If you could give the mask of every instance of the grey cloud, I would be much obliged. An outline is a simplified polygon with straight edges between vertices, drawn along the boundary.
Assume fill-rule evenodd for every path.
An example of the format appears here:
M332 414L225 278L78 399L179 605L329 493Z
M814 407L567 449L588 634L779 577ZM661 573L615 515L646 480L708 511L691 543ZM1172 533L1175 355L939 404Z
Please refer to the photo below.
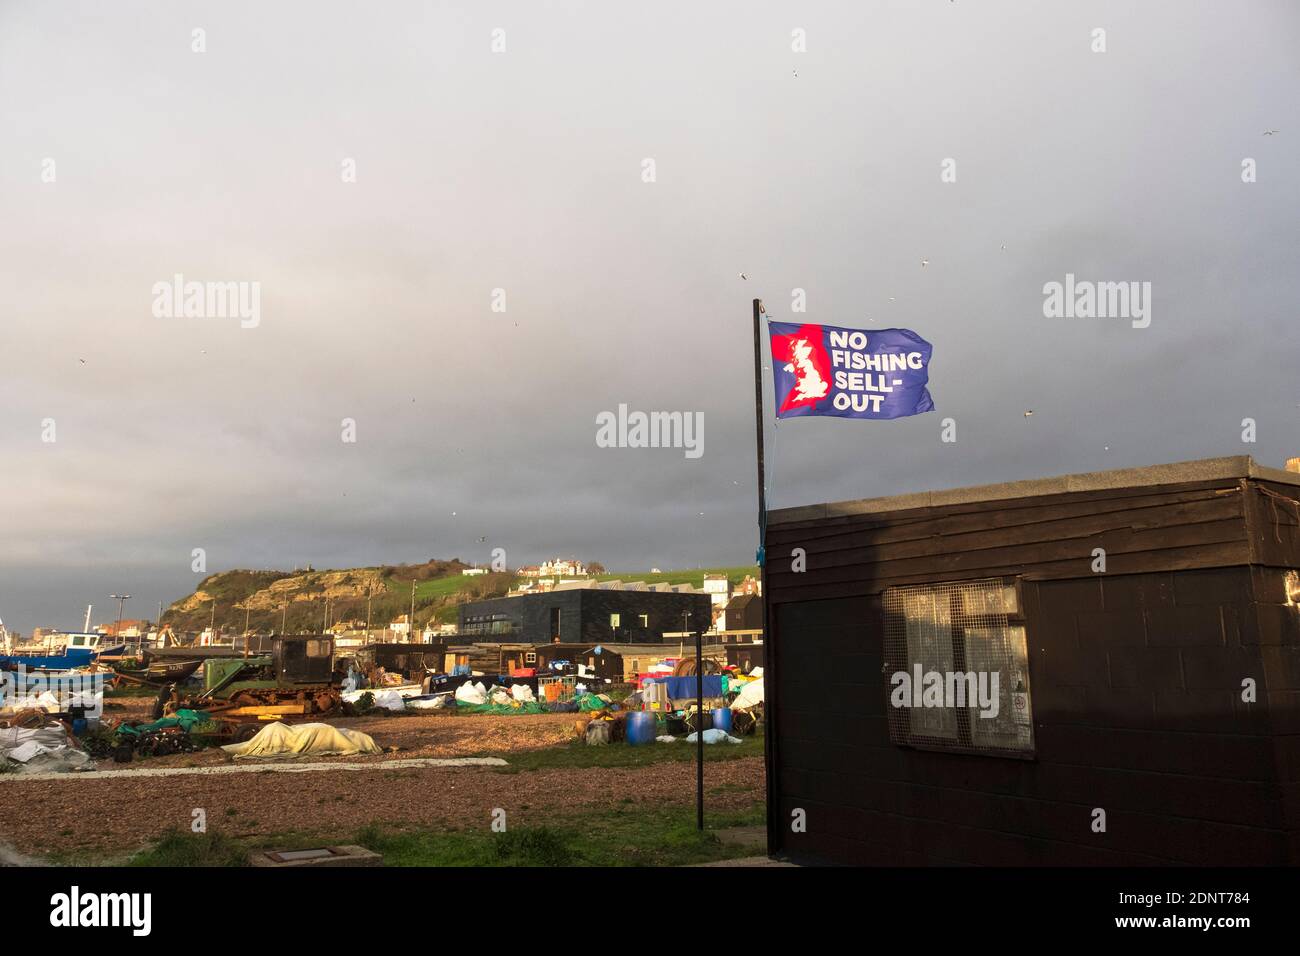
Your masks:
M808 290L809 320L869 328L909 326L934 343L934 414L888 423L800 420L769 426L772 506L1245 452L1271 465L1300 452L1294 379L1300 156L1300 16L1292 4L1256 2L1246 11L1168 1L1143 4L826 4L804 11L781 4L348 5L313 2L239 6L12 2L0 7L0 409L0 612L11 627L78 624L83 606L126 588L139 615L190 590L189 549L208 547L210 567L331 566L454 555L482 560L499 544L516 564L571 553L620 569L746 563L756 547L749 298L762 296L773 319L788 319L791 288ZM1043 319L1041 286L1066 274L1153 282L1153 325ZM174 275L262 283L262 324L152 317L149 288ZM705 412L706 454L597 448L594 416L618 407ZM1088 30L1107 26L1110 52L1089 53ZM1259 444L1240 444L1240 419L1259 420ZM959 420L957 445L938 442L941 418ZM489 30L507 29L508 53L489 54ZM807 28L809 53L790 53L790 29ZM358 444L339 442L341 418L358 420ZM207 29L208 53L188 52L192 27ZM1242 185L1239 162L1256 157L1260 181ZM57 419L58 445L40 443L39 422ZM938 182L944 157L958 160L957 184ZM42 158L57 160L57 184L39 182ZM493 288L507 289L508 312L488 310ZM658 183L640 182L642 158L656 159ZM346 157L357 159L358 183L338 181Z

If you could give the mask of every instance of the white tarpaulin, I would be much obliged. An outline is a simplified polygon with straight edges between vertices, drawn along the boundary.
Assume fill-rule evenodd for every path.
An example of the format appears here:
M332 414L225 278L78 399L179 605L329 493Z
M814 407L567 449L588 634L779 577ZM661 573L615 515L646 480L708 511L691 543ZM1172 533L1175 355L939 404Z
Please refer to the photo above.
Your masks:
M336 755L381 754L382 750L369 735L350 729L338 728L322 723L291 725L273 721L250 740L242 743L223 746L222 750L236 757L285 757Z
M764 701L764 685L763 678L748 682L743 685L738 695L730 705L732 710L743 710L751 708Z
M68 736L62 725L56 723L40 728L0 728L0 757L20 766L23 772L52 772L79 769L91 763L88 754L68 745Z
M6 752L5 756L9 759L21 763L26 763L33 758L40 755L53 753L59 748L49 748L30 740L18 747Z
M456 700L468 704L479 705L487 703L488 698L486 689L483 683L466 682L456 689L455 696Z
M373 694L373 706L394 711L402 711L405 706L404 699L398 691L389 689L374 688L347 692L342 695L344 701L355 704L367 693Z
M408 698L405 706L409 709L423 710L434 709L442 709L446 707L450 694L441 694L437 695L416 698Z
M723 742L733 744L741 744L741 739L734 737L719 729L709 729L704 732L703 738L705 744L714 744ZM696 743L696 733L691 733L685 738L686 742Z
M511 685L510 692L514 700L523 703L530 703L535 702L535 698L531 688L528 685L520 684Z
M29 709L36 709L51 713L61 713L75 706L84 707L89 714L102 714L103 696L102 691L95 693L87 691L79 691L65 695L63 699L48 689L39 693L20 696L5 694L0 700L0 713L13 713Z
M49 749L53 749L68 744L67 733L61 723L50 723L44 727L38 728L0 728L0 755L8 756L10 751L15 750L30 743L34 743Z

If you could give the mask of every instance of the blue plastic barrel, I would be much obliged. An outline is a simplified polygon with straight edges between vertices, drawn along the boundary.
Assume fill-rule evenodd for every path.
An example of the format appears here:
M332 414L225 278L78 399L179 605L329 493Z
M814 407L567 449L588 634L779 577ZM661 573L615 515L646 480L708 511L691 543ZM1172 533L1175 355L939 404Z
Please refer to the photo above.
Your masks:
M712 712L712 725L714 729L717 729L729 734L732 729L732 711L728 708L715 708Z
M654 713L649 711L630 711L627 717L626 738L629 745L640 745L654 743L656 739L656 718Z

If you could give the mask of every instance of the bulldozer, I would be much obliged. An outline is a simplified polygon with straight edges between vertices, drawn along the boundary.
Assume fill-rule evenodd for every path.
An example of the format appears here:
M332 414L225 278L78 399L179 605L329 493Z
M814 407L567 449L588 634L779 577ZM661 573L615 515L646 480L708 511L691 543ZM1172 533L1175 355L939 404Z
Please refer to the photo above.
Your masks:
M205 711L221 723L243 725L233 733L237 739L246 736L240 731L245 728L255 733L266 721L324 716L342 706L341 686L334 671L334 643L331 635L281 636L273 639L271 653L245 657L211 658L203 661L203 690L199 693L181 693L174 683L163 688L155 705L155 718L171 716L180 710Z

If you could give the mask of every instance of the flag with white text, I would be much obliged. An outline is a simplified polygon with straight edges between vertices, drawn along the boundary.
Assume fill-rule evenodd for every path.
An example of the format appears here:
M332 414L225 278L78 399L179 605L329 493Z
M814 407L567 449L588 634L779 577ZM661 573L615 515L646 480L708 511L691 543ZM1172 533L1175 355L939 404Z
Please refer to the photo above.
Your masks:
M777 417L824 416L870 419L892 419L931 411L935 408L928 390L928 369L933 346L907 329L861 330L824 325L769 322Z

